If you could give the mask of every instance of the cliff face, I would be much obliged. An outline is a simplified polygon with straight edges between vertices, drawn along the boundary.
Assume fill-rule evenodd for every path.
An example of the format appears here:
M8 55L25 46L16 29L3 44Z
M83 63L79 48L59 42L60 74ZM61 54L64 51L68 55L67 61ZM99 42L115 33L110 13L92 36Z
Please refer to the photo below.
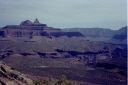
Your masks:
M113 39L123 41L127 41L127 26L123 27L121 29L117 30L116 34L111 38Z
M95 37L93 38L97 37L101 37L106 38L112 37L115 33L115 31L110 29L100 28L67 28L63 29L63 31L72 32L79 32L83 34L84 36L89 37Z
M23 74L22 74L19 72L14 70L10 67L4 64L0 64L0 85L34 85L32 80L28 78Z
M41 33L45 32L49 33L50 32L58 32L59 31L60 33L60 29L55 29L54 27L54 29L50 27L47 26L47 24L43 24L38 21L38 19L37 19L33 22L29 20L24 20L26 21L21 22L21 24L17 25L7 25L4 27L0 29L0 36L11 37L28 37L37 36L41 36Z
M46 36L51 38L52 37L59 37L63 36L72 37L83 37L83 35L79 32L62 32L62 30L60 29L55 28L51 27L48 27L47 24L43 24L38 21L38 19L37 19L33 22L29 20L26 20L20 23L22 24L18 25L8 25L0 29L0 37L27 37L32 38L34 36Z

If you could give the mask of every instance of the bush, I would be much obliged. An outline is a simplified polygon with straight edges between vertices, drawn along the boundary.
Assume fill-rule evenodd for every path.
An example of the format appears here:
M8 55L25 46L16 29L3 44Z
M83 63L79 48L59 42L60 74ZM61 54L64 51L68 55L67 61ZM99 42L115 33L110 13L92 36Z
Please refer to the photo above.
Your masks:
M56 85L72 85L70 81L69 83L65 75L61 75L59 79L55 84Z
M40 81L36 80L33 81L34 85L41 85Z

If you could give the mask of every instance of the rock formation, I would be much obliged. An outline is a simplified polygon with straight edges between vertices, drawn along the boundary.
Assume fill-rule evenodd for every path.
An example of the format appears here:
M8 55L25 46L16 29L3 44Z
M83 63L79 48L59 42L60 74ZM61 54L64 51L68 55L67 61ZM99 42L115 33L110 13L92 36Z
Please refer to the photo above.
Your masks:
M32 80L28 78L23 74L22 74L19 72L14 70L10 67L4 64L0 64L0 85L34 85Z
M54 36L54 37L67 36L69 37L76 36L74 37L79 36L77 37L81 36L79 37L83 36L81 33L77 32L64 32L60 30L62 29L57 29L52 27L48 27L47 24L44 24L40 23L38 19L34 19L36 20L33 22L29 20L22 21L20 24L21 25L8 25L0 29L0 36L5 37L27 37L32 38L34 36L45 36L49 37Z
M0 34L1 33L6 37L25 37L38 36L42 36L43 33L58 32L60 32L60 29L55 29L54 27L54 29L50 27L47 26L47 24L44 24L40 23L38 19L37 19L33 22L29 20L26 20L21 22L20 25L8 25L4 27L0 30Z

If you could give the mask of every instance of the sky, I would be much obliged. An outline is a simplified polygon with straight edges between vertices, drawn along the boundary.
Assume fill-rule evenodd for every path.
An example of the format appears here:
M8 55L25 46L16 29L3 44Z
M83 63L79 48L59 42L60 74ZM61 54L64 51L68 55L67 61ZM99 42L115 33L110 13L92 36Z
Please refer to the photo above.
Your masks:
M15 24L19 24L21 21L28 20L28 19L33 21L36 18L38 18L40 22L46 24L51 27L62 28L71 28L75 27L86 28L96 27L105 28L118 29L122 27L127 25L127 0L0 0L0 25L1 27L7 25Z

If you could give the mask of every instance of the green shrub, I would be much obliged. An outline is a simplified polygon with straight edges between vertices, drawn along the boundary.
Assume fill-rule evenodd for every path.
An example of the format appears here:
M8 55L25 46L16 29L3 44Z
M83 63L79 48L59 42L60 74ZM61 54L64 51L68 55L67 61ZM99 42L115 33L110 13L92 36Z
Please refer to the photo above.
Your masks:
M72 85L71 82L68 82L67 77L65 75L61 75L59 79L55 84L56 85Z
M33 81L34 85L41 85L40 81L36 80Z

